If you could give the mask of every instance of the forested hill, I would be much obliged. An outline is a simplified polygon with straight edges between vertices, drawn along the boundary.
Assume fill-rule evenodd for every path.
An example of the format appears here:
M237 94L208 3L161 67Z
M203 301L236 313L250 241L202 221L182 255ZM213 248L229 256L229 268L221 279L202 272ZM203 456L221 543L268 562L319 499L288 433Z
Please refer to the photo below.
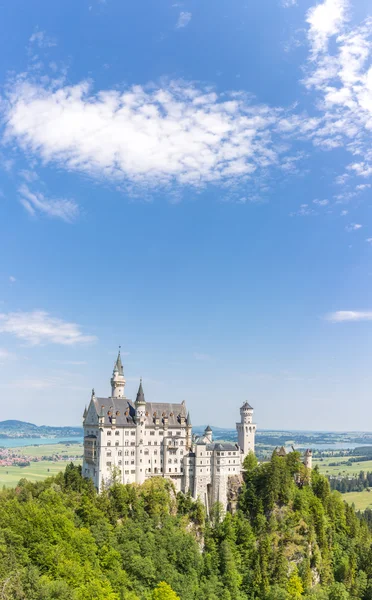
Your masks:
M83 427L64 426L62 427L52 426L45 426L47 425L38 426L32 423L16 420L6 420L4 421L0 421L0 438L27 437L34 438L48 436L78 436L82 437L83 433Z
M33 484L21 479L17 489L0 491L0 595L3 600L224 600L367 600L372 598L372 536L365 521L358 518L353 508L344 503L339 493L330 491L328 481L315 470L309 485L309 473L302 464L296 452L284 457L274 456L270 462L258 466L253 455L246 458L246 481L240 497L240 508L235 515L227 514L223 519L218 505L213 508L210 520L206 520L202 506L187 496L175 495L171 482L157 477L141 486L117 484L97 496L90 482L82 479L80 468L72 465L56 477Z

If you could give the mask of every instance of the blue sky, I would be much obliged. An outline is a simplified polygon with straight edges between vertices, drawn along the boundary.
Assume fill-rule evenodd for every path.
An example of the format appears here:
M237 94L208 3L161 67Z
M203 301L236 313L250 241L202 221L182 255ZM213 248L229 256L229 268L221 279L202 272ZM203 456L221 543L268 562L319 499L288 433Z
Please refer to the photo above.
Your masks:
M372 14L366 0L266 0L197 2L96 0L36 0L30 4L15 0L3 5L0 27L1 127L0 170L0 371L1 419L18 418L42 424L78 424L93 385L98 395L109 394L109 381L118 345L122 346L128 397L133 397L142 376L146 398L153 401L187 401L194 423L232 426L245 399L254 406L258 427L334 430L372 429L372 296L372 145Z

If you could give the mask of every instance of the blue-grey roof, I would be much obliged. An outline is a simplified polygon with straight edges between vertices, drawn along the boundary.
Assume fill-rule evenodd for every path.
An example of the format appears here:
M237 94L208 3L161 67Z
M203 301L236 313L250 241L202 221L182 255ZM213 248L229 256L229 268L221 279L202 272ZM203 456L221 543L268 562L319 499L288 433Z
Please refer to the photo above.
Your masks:
M92 400L96 410L97 416L102 415L104 418L104 425L110 425L112 416L116 417L116 426L135 426L135 408L133 402L126 398L101 398L94 397ZM164 417L168 417L168 427L180 427L180 421L183 416L186 420L187 411L184 403L156 403L146 402L145 409L145 425L155 425L155 419L158 418L161 425ZM110 411L111 415L108 414Z

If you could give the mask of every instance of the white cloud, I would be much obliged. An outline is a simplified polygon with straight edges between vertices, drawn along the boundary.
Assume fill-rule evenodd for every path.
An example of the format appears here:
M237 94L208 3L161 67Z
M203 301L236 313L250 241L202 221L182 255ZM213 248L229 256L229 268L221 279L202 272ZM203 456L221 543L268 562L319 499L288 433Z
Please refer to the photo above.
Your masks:
M307 204L302 204L298 210L291 213L290 214L291 217L298 216L304 217L305 216L310 216L318 214Z
M347 215L349 211L347 210L342 210L340 214L341 216L345 216Z
M281 5L285 8L289 8L297 5L297 0L282 0Z
M368 243L372 244L372 236L371 238L367 238L366 241Z
M128 186L163 186L171 183L201 186L208 183L231 184L250 177L256 170L280 165L281 153L289 150L277 141L284 136L277 129L282 111L265 105L254 104L242 93L219 95L209 89L199 89L195 86L172 82L153 89L134 86L122 93L114 90L92 94L88 83L54 89L24 82L12 88L6 113L6 138L8 142L16 140L27 153L39 156L44 163L53 162L66 169L85 172L100 178L119 181ZM27 209L62 214L63 218L72 217L77 209L69 204L66 217L65 202L55 204L34 193L31 198L24 193Z
M31 36L29 40L30 43L36 45L40 48L47 48L51 47L56 46L56 42L51 38L43 31L37 30L35 30L35 31Z
M46 311L34 311L32 312L16 312L5 314L0 314L0 332L10 334L33 345L48 343L67 345L92 342L97 339L93 336L88 336L83 334L79 326L74 323L69 323L55 317L50 316Z
M350 232L355 231L356 231L362 228L362 224L352 223L345 227L346 231Z
M15 277L11 275L10 277L9 275L9 279L10 283L14 283L16 282L16 278Z
M329 149L345 147L355 158L348 168L348 172L338 177L336 181L341 184L354 175L366 178L372 175L372 151L370 147L370 136L372 128L372 67L371 63L372 45L372 18L367 19L359 26L350 28L345 24L347 3L339 0L328 0L324 3L311 10L317 10L327 5L331 12L340 16L335 21L334 32L338 34L330 51L327 47L326 41L317 48L324 52L313 54L304 83L309 90L317 92L316 105L320 115L318 126L309 135L315 146ZM313 25L310 25L308 36L312 40Z
M338 322L359 321L368 321L372 320L372 311L337 311L329 314L326 318L333 322Z
M181 12L178 19L176 26L176 28L182 28L187 26L191 20L192 16L192 13L188 12Z
M356 190L361 191L365 191L367 189L371 188L371 184L360 184L356 186Z
M325 51L327 48L329 38L337 34L341 29L347 17L347 9L349 6L349 0L324 0L324 2L318 4L310 9L307 14L307 22L309 25L309 31L308 35L312 48L313 55Z
M326 199L320 200L316 199L312 201L314 202L313 203L319 206L327 206L329 203L330 202Z
M58 218L71 223L76 219L79 213L78 205L73 201L69 199L47 199L41 192L31 192L27 185L24 184L19 187L20 201L26 210L33 216L37 214L44 214L52 218Z

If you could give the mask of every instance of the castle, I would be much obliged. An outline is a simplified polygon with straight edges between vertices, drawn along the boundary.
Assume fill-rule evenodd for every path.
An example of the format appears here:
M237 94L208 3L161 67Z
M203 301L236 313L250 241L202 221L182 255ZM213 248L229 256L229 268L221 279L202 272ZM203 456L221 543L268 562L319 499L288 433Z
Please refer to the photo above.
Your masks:
M253 409L246 401L240 409L240 420L237 424L238 443L213 442L213 432L208 426L201 437L193 435L190 415L184 401L180 403L155 403L146 401L141 380L135 403L125 397L125 379L120 350L111 377L111 396L106 398L96 397L93 389L90 402L83 415L84 445L83 475L93 481L97 490L110 485L114 477L122 483L142 483L150 477L159 476L171 479L177 491L190 492L194 499L199 498L207 509L218 500L227 509L231 503L231 490L239 486L243 468L243 461L248 452L254 452L256 426L253 422Z

